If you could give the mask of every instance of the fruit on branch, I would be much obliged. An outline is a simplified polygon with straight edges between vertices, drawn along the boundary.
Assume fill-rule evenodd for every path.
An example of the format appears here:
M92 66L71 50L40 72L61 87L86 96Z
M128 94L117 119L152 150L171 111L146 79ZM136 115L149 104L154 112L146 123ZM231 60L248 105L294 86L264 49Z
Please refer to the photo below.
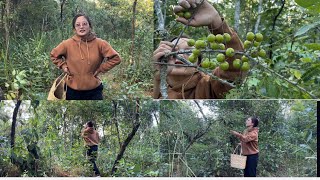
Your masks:
M221 63L219 67L223 70L225 71L229 69L229 64L226 60L225 62Z
M225 60L225 55L221 53L219 53L216 58L217 58L217 61L220 62L224 62Z
M255 40L258 42L261 42L263 39L263 35L260 33L258 33L254 36L256 36Z
M195 63L197 61L197 57L195 56L193 55L195 54L191 54L188 58L188 59L191 63Z
M180 17L184 17L184 12L180 11L181 12L177 12L176 15Z
M225 45L222 43L219 44L219 49L221 50L225 50Z
M255 47L259 47L261 43L256 41L254 41L253 46Z
M210 60L207 58L205 58L205 59L201 64L202 67L205 68L209 68L210 66Z
M258 57L258 52L255 51L251 53L251 57L255 58Z
M249 60L249 58L245 56L242 56L241 60L243 61L241 62L248 62Z
M215 38L215 39L217 43L221 43L225 40L224 39L223 35L219 34L217 34Z
M244 71L248 71L250 68L250 66L248 62L243 62L242 67L241 65L241 70Z
M229 57L233 57L235 53L233 48L228 48L226 51L226 56Z
M189 39L187 42L188 46L194 46L195 44L195 40L193 39Z
M251 44L252 44L251 41L247 40L244 42L244 48L246 49L250 48Z
M231 41L231 37L230 34L226 33L223 34L225 42L230 42Z
M233 67L237 69L240 69L241 65L241 60L239 59L235 59L233 62Z
M197 40L195 43L195 47L198 49L202 49L206 47L206 44L204 40Z
M198 49L193 49L192 52L193 55L194 53L194 56L198 57L201 53L202 52Z
M214 43L215 39L215 35L211 34L209 34L207 38L207 41L211 43Z
M214 42L215 43L211 43L210 46L212 50L216 50L219 49L220 45L219 47L219 44L218 44Z
M210 62L209 70L210 68L211 70L215 69L217 65L216 64L215 62L211 61Z
M263 58L266 57L266 51L262 49L260 49L259 53L258 51L258 56Z
M252 32L248 32L246 38L248 41L253 41L255 37L255 34Z

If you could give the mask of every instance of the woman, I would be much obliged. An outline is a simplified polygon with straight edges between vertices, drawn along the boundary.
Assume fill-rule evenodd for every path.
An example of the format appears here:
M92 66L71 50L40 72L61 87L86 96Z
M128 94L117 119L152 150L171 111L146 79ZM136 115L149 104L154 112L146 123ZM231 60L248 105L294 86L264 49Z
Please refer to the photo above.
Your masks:
M69 100L102 100L103 98L102 94L103 86L98 76L101 73L105 73L121 62L120 56L111 46L108 42L97 37L92 31L92 25L89 17L83 14L77 14L73 19L72 24L75 35L71 38L64 41L51 51L51 59L56 66L68 74L66 81L67 88L66 99Z
M246 120L246 125L247 129L245 130L243 134L239 133L235 131L231 131L231 134L235 135L236 137L240 139L241 143L242 151L243 155L247 156L246 166L244 172L244 176L247 177L256 177L256 170L259 156L258 143L258 136L259 128L257 127L259 123L258 119L254 117L251 117Z
M86 154L90 161L93 165L93 169L95 173L96 176L100 176L100 173L98 168L95 162L98 154L98 145L100 141L100 138L98 133L93 127L93 122L89 121L84 125L84 129L82 131L81 135L83 138L85 142L85 144L88 149Z

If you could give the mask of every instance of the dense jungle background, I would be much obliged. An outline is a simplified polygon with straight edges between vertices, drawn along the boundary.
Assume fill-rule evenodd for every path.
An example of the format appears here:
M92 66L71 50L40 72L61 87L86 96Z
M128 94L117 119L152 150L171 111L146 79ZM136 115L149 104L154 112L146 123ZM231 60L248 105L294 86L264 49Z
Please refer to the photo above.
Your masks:
M104 99L111 99L128 98L149 96L152 88L152 65L150 60L153 44L153 0L147 0L57 0L0 0L0 7L0 84L0 97L7 99L45 99L48 93L54 79L58 77L61 73L53 64L49 57L51 50L55 47L63 40L67 39L73 35L72 28L72 19L74 15L80 12L85 13L90 17L93 24L93 29L100 38L107 40L123 59L122 63L107 73L101 76L104 86Z
M248 117L255 116L259 118L259 158L257 172L257 177L290 177L311 176L315 177L317 172L317 138L316 101L282 101L278 100L268 101L243 101L228 100L228 101L161 101L160 110L161 122L159 128L161 136L161 164L163 164L163 171L164 176L202 177L243 176L243 171L230 167L230 156L240 141L231 134L230 130L241 132L245 129L245 121Z

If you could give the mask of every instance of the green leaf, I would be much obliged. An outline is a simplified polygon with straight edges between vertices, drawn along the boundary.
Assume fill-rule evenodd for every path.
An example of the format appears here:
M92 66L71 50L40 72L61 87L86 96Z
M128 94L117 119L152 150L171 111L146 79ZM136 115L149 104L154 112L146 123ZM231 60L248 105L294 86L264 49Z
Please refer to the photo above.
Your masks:
M302 80L304 81L308 81L313 77L319 74L320 74L320 64L318 64L314 66L307 70L301 77Z
M298 79L300 79L302 74L301 73L299 70L294 70L293 72L295 77Z
M313 62L311 61L313 60L309 57L305 57L307 58L300 58L301 61L305 63Z
M295 33L294 37L296 37L304 34L309 31L309 30L314 28L318 26L320 23L320 21L310 24L306 25L302 27Z
M310 43L308 44L304 44L304 46L305 46L309 49L316 50L320 50L320 44L318 43Z
M302 7L307 8L311 6L316 5L320 3L320 0L295 0L295 1L298 5Z

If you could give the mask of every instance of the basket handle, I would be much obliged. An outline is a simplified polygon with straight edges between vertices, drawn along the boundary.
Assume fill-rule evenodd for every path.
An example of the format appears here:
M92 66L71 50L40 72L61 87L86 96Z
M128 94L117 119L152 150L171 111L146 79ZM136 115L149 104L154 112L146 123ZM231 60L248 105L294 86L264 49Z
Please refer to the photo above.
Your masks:
M63 80L64 79L65 79L68 74L61 73L63 74L59 75L58 79L62 76L63 76L59 82L57 84L56 82L56 87L58 87L61 83Z
M242 145L240 144L238 144L234 150L233 154L235 154L236 149L240 146ZM241 156L242 152L242 148L239 150L241 151L240 154Z

